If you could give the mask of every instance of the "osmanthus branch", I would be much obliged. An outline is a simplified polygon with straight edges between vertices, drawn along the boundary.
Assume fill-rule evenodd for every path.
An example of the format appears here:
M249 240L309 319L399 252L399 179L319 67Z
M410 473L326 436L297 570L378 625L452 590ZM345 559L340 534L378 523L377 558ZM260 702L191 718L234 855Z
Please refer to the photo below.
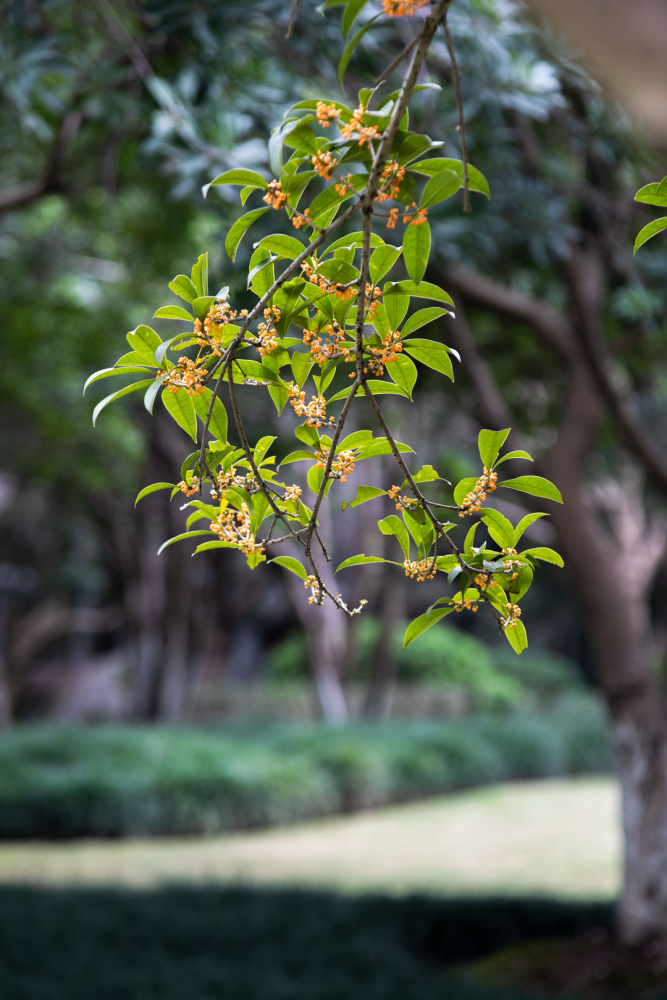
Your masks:
M366 188L358 199L328 227L320 232L301 253L285 269L246 317L237 335L207 376L207 383L223 368L208 407L200 453L200 470L204 462L207 436L214 404L220 384L228 370L230 395L235 421L243 449L255 477L275 516L285 523L291 537L302 544L318 584L318 604L325 593L340 607L349 614L342 601L328 592L322 582L311 552L312 536L316 533L326 559L328 555L317 531L317 517L331 472L336 450L353 399L361 384L368 393L364 379L363 336L366 288L369 272L373 204L381 183L381 175L388 158L432 39L452 0L440 0L425 20L415 42L416 48L391 116L374 157ZM259 315L278 290L325 239L360 209L363 214L363 237L355 336L355 349L357 374L337 422L314 507L308 526L306 542L289 524L286 514L279 509L260 473L247 440L239 408L230 367L250 325ZM296 2L292 10L296 14Z
M361 384L368 393L364 378L363 337L366 309L366 286L369 275L373 207L375 198L381 185L381 176L400 127L401 122L417 81L422 65L438 26L453 0L441 0L425 20L417 37L416 49L389 121L385 129L374 157L367 184L359 200L363 218L362 223L363 238L356 312L355 337L356 376L336 425L312 514L305 554L310 558L310 548L317 517L330 476L337 446L352 402Z

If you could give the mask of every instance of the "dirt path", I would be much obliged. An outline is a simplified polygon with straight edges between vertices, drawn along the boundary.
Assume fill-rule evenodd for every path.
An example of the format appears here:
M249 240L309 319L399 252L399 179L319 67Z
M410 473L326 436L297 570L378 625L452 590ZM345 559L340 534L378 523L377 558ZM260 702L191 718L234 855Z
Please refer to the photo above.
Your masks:
M13 844L0 846L0 883L153 885L168 882L209 882L273 883L336 887L346 890L427 891L442 893L549 893L563 896L610 897L618 890L620 865L619 806L617 788L611 779L586 778L522 783L489 788L349 817L308 823L295 827L214 838L77 842L62 844Z

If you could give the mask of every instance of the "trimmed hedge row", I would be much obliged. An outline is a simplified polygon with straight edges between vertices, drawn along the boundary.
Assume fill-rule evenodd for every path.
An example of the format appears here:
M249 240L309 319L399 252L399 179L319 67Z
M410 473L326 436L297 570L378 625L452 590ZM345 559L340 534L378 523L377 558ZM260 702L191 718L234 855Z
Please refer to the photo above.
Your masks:
M509 780L607 771L610 766L609 740L602 710L594 697L566 696L546 714L481 716L443 722L413 721L335 728L318 725L281 726L236 732L168 727L23 727L0 736L0 838L64 838L68 837L197 834L273 825L443 793L451 790Z

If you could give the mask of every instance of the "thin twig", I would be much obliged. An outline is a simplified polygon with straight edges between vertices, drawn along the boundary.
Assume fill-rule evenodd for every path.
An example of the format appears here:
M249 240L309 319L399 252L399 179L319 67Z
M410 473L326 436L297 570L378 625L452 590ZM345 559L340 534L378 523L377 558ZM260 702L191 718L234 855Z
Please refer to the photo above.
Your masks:
M464 193L464 212L469 214L472 210L470 200L466 136L464 110L457 63L453 44L445 13L442 21L449 55L451 63L458 113L459 124L458 128L460 136L463 171Z
M410 53L418 41L419 36L417 34L404 48L376 79L374 83L375 87L379 86L400 64Z
M289 40L292 36L294 27L298 10L301 0L293 0L292 6L291 8L286 37Z

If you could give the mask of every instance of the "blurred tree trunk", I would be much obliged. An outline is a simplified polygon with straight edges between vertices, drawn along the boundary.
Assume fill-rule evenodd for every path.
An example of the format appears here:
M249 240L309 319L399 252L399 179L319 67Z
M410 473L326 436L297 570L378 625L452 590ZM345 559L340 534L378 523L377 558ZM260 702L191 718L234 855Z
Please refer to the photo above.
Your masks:
M348 646L347 640L348 618L327 598L320 607L308 603L302 581L292 573L285 571L284 578L296 613L304 628L312 674L323 718L330 724L342 724L350 717L342 681ZM319 515L319 533L330 556L333 548L333 534L329 504L322 504ZM320 571L323 583L334 594L338 586L333 573L332 563L321 560ZM319 544L315 538L312 545Z
M616 484L606 497L595 496L588 484L587 463L596 443L610 387L605 385L605 397L583 340L596 334L589 329L593 322L601 326L603 278L598 265L576 255L568 275L571 321L551 310L546 304L463 269L453 269L447 277L454 294L508 318L528 324L544 345L559 357L568 379L556 444L539 469L557 484L563 496L563 506L541 501L538 506L549 511L595 655L598 681L608 709L622 798L624 841L624 885L619 910L619 931L625 944L634 945L667 935L667 725L664 698L655 669L655 648L650 619L649 589L665 550L665 526L646 520L637 483ZM479 398L480 415L488 427L511 427L511 415L493 383L493 375L478 353L460 309L450 328ZM615 416L623 412L623 400L610 409ZM596 515L595 505L604 507L605 520ZM626 437L634 430L618 421ZM647 449L633 451L643 461ZM645 461L653 474L660 468Z

